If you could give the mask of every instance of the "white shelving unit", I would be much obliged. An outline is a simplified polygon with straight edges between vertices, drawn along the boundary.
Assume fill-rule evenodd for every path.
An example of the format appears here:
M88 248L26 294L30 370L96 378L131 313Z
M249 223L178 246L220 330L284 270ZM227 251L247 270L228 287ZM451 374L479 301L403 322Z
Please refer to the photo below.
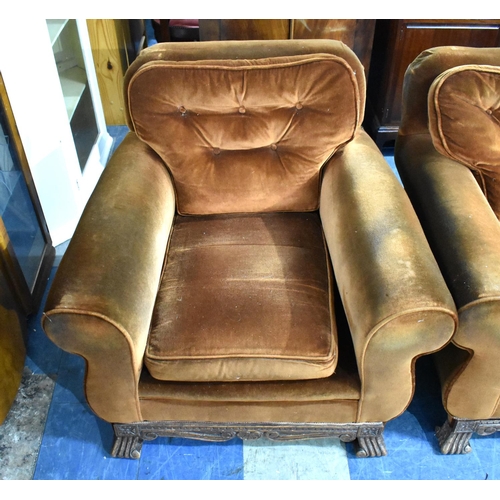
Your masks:
M50 40L53 47L55 42L59 37L63 29L66 25L69 19L52 19L47 21L47 27L49 31Z
M60 79L65 102L66 109L69 121L73 118L76 109L86 87L86 72L81 68L73 67L60 74Z
M77 107L87 86L87 75L83 59L78 62L78 56L82 54L79 46L74 46L72 52L71 47L65 47L62 40L64 31L71 28L70 24L75 21L66 19L56 19L52 20L47 20L47 26L53 51L56 57L60 53L63 59L62 61L56 61L65 102L68 118L71 122ZM76 40L68 40L74 44ZM77 35L75 30L74 30L73 36ZM78 51L78 54L73 53Z
M57 245L71 238L87 201L103 171L113 141L107 132L85 19L61 19L47 20L29 15L23 22L23 32L30 35L19 37L18 26L5 16L0 21L0 67L14 115L53 244ZM82 136L87 144L82 147ZM16 40L15 48L12 47L12 40ZM29 55L23 59L22 54Z

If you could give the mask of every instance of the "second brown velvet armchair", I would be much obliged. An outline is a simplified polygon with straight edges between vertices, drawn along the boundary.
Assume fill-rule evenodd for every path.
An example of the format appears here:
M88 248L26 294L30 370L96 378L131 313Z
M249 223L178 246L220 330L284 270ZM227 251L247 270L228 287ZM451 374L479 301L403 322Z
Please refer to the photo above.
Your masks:
M365 79L362 65L352 51L340 42L326 40L288 41L165 43L145 49L127 72L125 90L130 132L107 165L58 270L47 301L43 325L50 338L67 351L84 356L87 364L85 387L88 403L99 417L115 425L114 456L138 458L143 441L159 436L180 436L218 441L234 438L304 439L330 436L359 443L358 456L378 456L386 453L382 435L384 423L404 412L413 395L415 358L445 346L456 329L456 309L408 198L374 143L361 128L365 102Z
M500 430L500 224L498 219L500 209L500 48L439 47L424 52L410 65L405 76L403 96L403 118L396 144L395 160L405 187L417 212L458 309L459 326L449 345L434 356L441 380L443 404L449 418L436 432L443 453L459 454L471 451L469 440L474 433L485 435Z

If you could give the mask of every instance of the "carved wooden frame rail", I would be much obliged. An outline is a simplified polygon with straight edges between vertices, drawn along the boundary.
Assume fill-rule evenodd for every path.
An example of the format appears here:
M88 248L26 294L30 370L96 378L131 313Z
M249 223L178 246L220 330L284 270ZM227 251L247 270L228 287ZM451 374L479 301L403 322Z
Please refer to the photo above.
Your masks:
M481 436L490 435L500 430L500 419L469 420L467 419L452 418L451 423L448 419L441 427L436 427L436 434L442 454L465 454L471 452L471 448L469 441L474 432Z
M324 438L338 438L345 443L357 440L357 448L356 456L361 457L375 457L387 455L383 436L384 424L380 422L368 423L225 423L203 422L166 421L152 422L147 421L128 424L113 424L115 439L111 453L113 457L139 459L143 442L156 439L158 437L179 437L218 442L227 441L237 437L244 440L254 440L262 437L275 441L285 441Z

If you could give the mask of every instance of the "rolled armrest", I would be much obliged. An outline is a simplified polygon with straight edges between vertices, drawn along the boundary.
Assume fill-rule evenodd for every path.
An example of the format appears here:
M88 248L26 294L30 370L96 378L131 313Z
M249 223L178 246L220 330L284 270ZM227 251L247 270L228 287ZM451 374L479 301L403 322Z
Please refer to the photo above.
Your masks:
M452 294L459 309L476 300L496 297L500 297L500 224L470 170L465 166L438 153L433 146L429 135L424 134L398 138L396 157L398 168L405 187L414 206Z
M402 413L411 400L414 388L414 362L417 357L442 348L451 339L456 327L456 312L453 300L430 249L416 215L405 192L378 149L365 132L361 131L355 139L330 161L325 170L321 188L320 213L335 275L351 332L362 386L362 396L359 407L358 421L386 421Z
M99 416L111 422L141 421L137 392L137 386L164 259L175 209L175 194L169 174L162 160L133 134L129 133L108 163L85 209L78 226L58 269L46 303L43 326L49 337L64 350L83 356L87 360L86 394L90 405Z
M448 371L443 371L443 390L446 407L450 414L464 418L491 418L497 410L499 394L500 366L498 362L500 348L500 224L470 170L465 166L441 155L434 148L429 134L399 137L396 151L398 168L402 179L419 216L429 241L458 309L459 317L459 327L453 338L453 343L469 351L470 357L459 356ZM440 358L440 366L447 363L442 357L455 355L453 349L447 349Z

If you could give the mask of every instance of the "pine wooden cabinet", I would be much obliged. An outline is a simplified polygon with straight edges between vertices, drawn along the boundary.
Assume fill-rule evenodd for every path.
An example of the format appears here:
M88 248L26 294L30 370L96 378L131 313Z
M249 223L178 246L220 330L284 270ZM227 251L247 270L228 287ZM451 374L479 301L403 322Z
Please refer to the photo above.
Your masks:
M423 51L432 47L449 45L479 47L492 47L500 45L500 20L446 20L393 19L389 20L377 20L373 44L367 92L367 106L365 124L366 130L380 147L393 144L397 134L401 118L402 90L404 74L409 64Z
M146 41L144 20L110 19L87 19L87 25L92 52L106 124L111 126L118 125L126 125L125 108L123 89L124 75L129 66L138 54L146 45Z

